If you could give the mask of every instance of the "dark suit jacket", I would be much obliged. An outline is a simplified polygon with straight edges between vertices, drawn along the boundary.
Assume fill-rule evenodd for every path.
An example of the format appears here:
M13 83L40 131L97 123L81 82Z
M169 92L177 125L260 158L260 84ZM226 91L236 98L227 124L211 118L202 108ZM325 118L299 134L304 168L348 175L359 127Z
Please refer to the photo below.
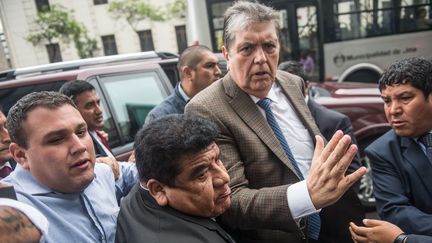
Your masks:
M151 110L147 116L145 120L146 124L156 119L169 114L183 114L186 103L179 90L180 82L178 82L175 88L173 93L169 96L161 103Z
M219 126L221 133L217 140L221 153L221 159L224 163L231 178L230 185L232 192L230 209L222 215L221 220L230 229L239 242L270 242L274 243L283 242L303 242L306 233L305 220L301 220L300 227L292 218L287 200L287 189L289 185L298 182L299 180L291 163L267 122L251 98L237 86L228 73L223 79L217 81L194 97L186 106L185 113L199 115L211 120ZM298 77L285 72L278 71L277 80L306 128L305 133L314 139L314 135L320 134L319 130L314 121L304 100L302 80ZM340 230L347 230L348 224Z
M330 140L336 131L339 130L343 131L345 135L346 134L350 135L353 144L357 144L353 131L353 128L350 119L345 115L336 111L327 108L319 104L313 100L309 98L307 104L316 123L321 133L325 139ZM358 153L353 160L349 168L348 167L348 172L351 173L360 168L361 164L360 157Z
M375 195L377 208L380 217L397 225L408 234L415 234L432 236L432 164L414 139L397 136L392 129L366 148L366 153L371 161Z
M407 239L406 242L407 243L425 243L432 242L432 236L420 235L409 234Z
M13 170L15 169L17 162L12 159L8 160L8 161L10 164Z
M346 226L351 222L355 222L360 223L365 216L365 212L363 207L355 192L357 192L359 187L359 182L353 186L353 190L348 190L340 200L334 204L322 210L320 214L322 219L322 231L329 232L332 233L323 236L327 242L337 242L336 239L340 241L351 241L351 236ZM330 140L336 131L340 130L344 132L344 134L350 135L352 139L352 143L357 144L353 131L353 127L349 118L343 114L329 109L317 103L313 100L309 98L307 105L321 133L325 139ZM347 170L348 173L351 173L358 169L361 165L360 157L358 153ZM334 219L336 215L337 220Z
M89 133L93 143L95 151L96 157L105 157L109 156L107 154L102 147L104 145L101 145L101 144L97 142L96 138L90 133Z
M116 243L138 243L147 242L170 243L235 243L232 239L214 220L207 218L200 218L184 214L170 207L160 207L151 195L137 184L131 191L127 197L121 202L121 208L118 217L117 222Z

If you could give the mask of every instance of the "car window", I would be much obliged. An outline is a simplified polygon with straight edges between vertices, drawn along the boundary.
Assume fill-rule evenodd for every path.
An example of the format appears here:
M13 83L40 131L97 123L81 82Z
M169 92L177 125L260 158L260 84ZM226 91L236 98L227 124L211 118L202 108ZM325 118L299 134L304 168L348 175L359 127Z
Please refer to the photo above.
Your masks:
M95 87L96 91L100 98L101 104L100 102L103 111L104 127L104 131L108 133L108 138L110 146L113 148L121 145L121 140L119 135L116 129L114 120L109 109L107 104L106 97L104 96L100 86L98 82L97 81L96 76L91 78L87 80L89 82Z
M33 92L44 91L58 91L61 86L66 82L64 81L57 81L55 82L37 84L25 86L20 86L12 88L0 88L0 103L3 107L3 111L6 115L7 114L10 108L20 99L24 96L28 94Z
M117 123L115 125L120 132L121 136L124 140L124 143L132 142L136 133L142 126L149 111L165 99L165 92L162 91L163 87L159 77L156 72L147 72L145 73L131 73L123 75L110 76L100 77L101 83L105 91L110 103L110 109Z

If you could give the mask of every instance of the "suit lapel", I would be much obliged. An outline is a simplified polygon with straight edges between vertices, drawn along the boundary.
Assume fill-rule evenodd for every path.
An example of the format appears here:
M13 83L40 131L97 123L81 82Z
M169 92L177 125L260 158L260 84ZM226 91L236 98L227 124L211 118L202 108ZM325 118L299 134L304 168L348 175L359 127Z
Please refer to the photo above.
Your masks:
M418 175L420 180L425 184L425 188L427 188L432 195L432 180L429 179L431 175L432 169L432 165L431 163L418 144L409 138L401 137L401 147L406 149L403 152L404 158L408 163L416 172ZM403 164L402 164L402 166L408 166Z
M106 157L108 156L97 140L93 135L94 134L89 133L91 138L92 139L95 151L96 157Z
M7 161L10 163L10 164L12 168L12 170L15 170L17 162L15 160L11 159Z
M220 227L218 223L208 218L203 218L191 216L180 212L175 209L168 206L164 207L160 207L155 200L150 194L147 190L142 189L139 185L135 185L132 190L138 189L141 196L142 202L138 203L146 203L149 207L165 211L174 216L197 225L199 225L211 231L216 231L226 242L230 243L234 243L234 241L228 233Z
M255 133L266 145L295 175L297 175L291 163L278 140L271 129L266 120L259 111L250 96L243 91L237 86L228 73L223 80L223 85L225 89L225 92L230 99L229 102L233 109L245 123L248 127L252 129Z
M294 80L290 81L290 77L286 73L282 72L278 72L276 77L283 90L291 104L292 104L297 115L303 123L307 129L315 145L316 140L315 139L315 135L321 135L319 130L304 99L303 92L295 82Z

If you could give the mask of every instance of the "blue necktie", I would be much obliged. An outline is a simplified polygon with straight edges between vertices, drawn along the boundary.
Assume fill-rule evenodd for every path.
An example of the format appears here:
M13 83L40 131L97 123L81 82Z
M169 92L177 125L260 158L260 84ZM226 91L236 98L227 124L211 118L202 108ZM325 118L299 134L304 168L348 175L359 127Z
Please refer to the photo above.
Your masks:
M292 153L286 140L278 123L275 118L273 113L271 109L271 99L265 98L258 101L257 103L265 112L267 121L269 125L272 129L276 137L279 141L287 156L291 162L297 174L302 181L304 178ZM318 214L313 214L308 217L309 221L308 236L313 239L318 240L319 237L321 220Z
M419 141L426 147L427 155L428 153L428 157L432 162L432 133L428 133L423 135L419 138Z

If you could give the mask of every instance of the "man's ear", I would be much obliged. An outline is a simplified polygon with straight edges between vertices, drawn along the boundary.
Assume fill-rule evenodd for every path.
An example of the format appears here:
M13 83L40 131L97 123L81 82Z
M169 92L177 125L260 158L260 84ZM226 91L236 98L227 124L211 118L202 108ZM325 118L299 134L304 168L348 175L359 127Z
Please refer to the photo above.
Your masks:
M188 78L186 79L191 80L193 75L192 73L192 69L188 66L183 66L182 69L183 77Z
M150 179L147 183L147 187L151 195L157 202L161 207L168 205L168 199L166 194L167 194L165 189L166 185L154 179Z
M225 46L222 46L222 53L226 61L226 67L229 72L230 69L230 62L229 53Z
M431 103L432 103L432 93L430 93L427 98L428 102Z
M26 149L22 148L22 147L15 143L11 143L9 146L9 149L12 156L16 162L20 164L23 168L29 170L29 165L27 156Z
M222 46L222 53L224 57L227 62L229 61L229 55L228 50L224 47L226 46Z

